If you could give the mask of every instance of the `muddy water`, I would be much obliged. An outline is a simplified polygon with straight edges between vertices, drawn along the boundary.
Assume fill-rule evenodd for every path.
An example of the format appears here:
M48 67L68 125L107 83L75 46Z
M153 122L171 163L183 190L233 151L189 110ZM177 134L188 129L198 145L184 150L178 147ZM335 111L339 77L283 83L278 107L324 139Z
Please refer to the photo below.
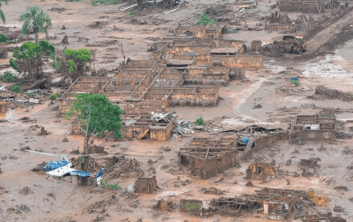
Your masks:
M348 62L352 64L353 64L353 55L352 57L353 51L353 40L349 41L342 47L336 50L336 54L340 55L342 57Z

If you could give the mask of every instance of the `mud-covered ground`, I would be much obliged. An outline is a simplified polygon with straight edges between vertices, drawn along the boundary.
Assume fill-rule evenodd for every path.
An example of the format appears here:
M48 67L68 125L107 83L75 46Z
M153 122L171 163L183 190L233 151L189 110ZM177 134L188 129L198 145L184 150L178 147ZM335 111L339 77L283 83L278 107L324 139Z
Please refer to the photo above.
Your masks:
M257 189L265 187L307 190L314 189L316 194L328 197L328 205L315 208L321 212L331 211L336 206L341 206L345 211L332 213L347 218L353 215L351 179L350 165L353 153L352 140L339 136L335 143L324 143L306 142L300 145L287 142L278 143L255 154L251 160L241 163L241 167L227 170L224 174L205 180L195 179L177 165L177 154L179 148L189 141L193 135L189 134L182 137L173 137L165 142L148 140L111 142L97 141L97 145L104 146L108 154L92 156L99 166L107 165L112 156L123 156L133 164L126 168L118 163L112 166L104 176L110 184L119 184L122 189L114 191L95 187L78 187L74 178L73 183L64 182L58 183L46 180L44 174L30 171L44 161L56 160L56 158L25 152L20 149L26 146L34 150L77 158L71 151L82 148L83 138L79 136L66 135L70 128L70 123L58 115L57 103L44 102L29 108L21 107L10 110L0 118L8 120L0 123L0 221L212 221L268 221L264 215L245 215L239 218L219 216L208 218L200 218L179 212L178 208L179 200L183 198L209 200L223 196L232 197L243 194L253 194ZM275 58L265 58L263 70L246 70L247 80L230 82L228 86L220 88L220 101L216 107L170 107L168 111L175 111L184 119L192 121L199 117L204 117L206 124L213 124L220 127L236 127L259 123L264 124L289 124L299 114L324 112L334 114L340 124L339 131L348 135L353 134L352 129L353 112L352 101L347 101L315 95L315 89L320 85L347 93L352 93L353 76L352 43L350 39L353 12L351 11L322 30L309 43L309 53L314 53L316 57L312 56L293 59L289 57ZM123 2L116 5L100 5L95 7L87 0L75 2L59 1L27 1L13 0L2 6L7 18L7 27L20 27L19 16L27 6L37 5L44 9L51 17L53 26L50 30L50 40L59 50L65 47L76 48L89 48L96 51L95 68L110 70L118 67L122 56L119 50L119 43L123 44L126 56L135 59L149 59L152 55L147 50L154 38L168 36L171 30L177 26L180 21L195 24L199 16L205 9L215 5L232 5L227 1L186 1L174 12L165 14L169 9L152 8L141 11L119 11L119 8L132 2ZM319 167L311 177L283 175L264 184L259 180L252 180L254 187L246 187L245 170L255 158L281 165L283 171L302 173L299 164L300 158L320 158ZM257 31L245 29L242 20L235 25L239 28L237 33L224 35L223 38L244 40L248 47L252 40L272 41L284 33L264 30ZM156 175L159 190L153 194L127 195L123 190L131 185L140 175L149 176ZM247 10L248 26L252 26L265 15L273 12L268 2L259 1L258 8ZM160 199L171 201L177 206L169 211L160 211L153 208ZM224 191L223 195L203 194L200 189L214 187ZM296 87L290 83L290 78L294 76L300 78L300 86ZM43 126L50 134L38 135L40 128L35 125ZM60 44L61 40L66 34L69 38L69 45ZM336 44L335 39L343 31L343 40ZM349 190L336 190L336 186L345 186ZM99 27L89 25L98 21L102 23ZM252 109L259 103L263 108ZM0 65L7 63L7 60L0 60ZM29 117L29 121L19 120L24 117ZM317 52L323 45L326 50ZM285 165L290 158L292 165ZM66 136L69 142L62 142ZM143 20L142 25L134 24ZM63 8L60 12L53 8Z

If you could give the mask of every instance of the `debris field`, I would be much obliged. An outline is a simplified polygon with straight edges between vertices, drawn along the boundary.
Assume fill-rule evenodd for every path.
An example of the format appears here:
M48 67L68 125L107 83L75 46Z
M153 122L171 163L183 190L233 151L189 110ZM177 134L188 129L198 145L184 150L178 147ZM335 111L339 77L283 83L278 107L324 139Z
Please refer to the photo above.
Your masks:
M162 0L154 1L135 0L27 1L11 0L1 4L0 9L7 18L0 25L0 221L50 221L54 222L109 221L257 221L353 222L353 104L353 1L343 0L294 1L290 0L266 1L203 1ZM116 131L95 129L87 136L90 127L84 127L93 115L89 107L89 119L82 121L83 110L70 117L80 95L103 96L114 107L118 109L121 126L117 137ZM40 28L28 26L22 15L28 6L37 6L51 18ZM49 163L60 164L66 161L72 164L71 174L53 176L46 169ZM33 42L37 51L47 43L56 50L53 54L48 54L51 49L28 57L20 57L19 53L31 53L29 42Z

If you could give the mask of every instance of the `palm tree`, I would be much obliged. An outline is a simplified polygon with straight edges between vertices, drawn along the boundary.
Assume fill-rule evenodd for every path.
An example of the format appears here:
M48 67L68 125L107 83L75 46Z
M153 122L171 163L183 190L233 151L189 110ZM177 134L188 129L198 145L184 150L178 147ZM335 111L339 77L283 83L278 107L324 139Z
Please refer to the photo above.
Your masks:
M2 10L1 9L1 5L2 7L1 2L3 2L7 3L9 1L7 0L0 0L0 18L4 24L6 21L6 19L4 14Z
M43 25L48 24L48 20L50 22L49 16L42 11L38 6L34 6L32 7L28 7L26 8L26 12L21 15L20 17L20 21L24 21L24 23L22 27L22 33L28 37L29 32L28 34L29 29L33 30L35 37L35 41L37 45L38 43L38 33L41 32L46 31L45 27ZM46 27L47 28L50 26Z
M46 41L48 41L49 37L48 32L48 28L52 26L51 20L48 15L42 12L41 12L40 16L42 17L43 23L43 29L46 35Z

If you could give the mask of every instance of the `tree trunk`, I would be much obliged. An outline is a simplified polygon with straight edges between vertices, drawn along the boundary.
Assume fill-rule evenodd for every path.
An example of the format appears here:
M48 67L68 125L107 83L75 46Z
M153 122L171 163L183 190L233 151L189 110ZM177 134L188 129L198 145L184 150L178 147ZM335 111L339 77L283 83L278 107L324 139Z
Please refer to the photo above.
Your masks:
M84 152L86 155L88 153L89 141L90 137L89 136L85 136L84 141L83 153Z
M34 29L35 38L35 42L38 46L38 30L36 26Z
M49 39L48 31L49 30L45 29L46 39L47 42Z

